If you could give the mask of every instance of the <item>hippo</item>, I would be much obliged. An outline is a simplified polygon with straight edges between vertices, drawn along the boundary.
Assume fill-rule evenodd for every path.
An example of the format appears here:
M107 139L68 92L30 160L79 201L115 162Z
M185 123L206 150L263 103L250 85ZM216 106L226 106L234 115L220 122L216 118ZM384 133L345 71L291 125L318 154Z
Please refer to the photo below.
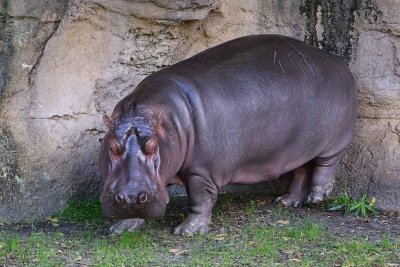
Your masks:
M357 110L355 81L345 62L340 57L310 46L299 40L279 35L253 35L235 39L206 50L190 58L160 70L148 76L128 95L117 104L110 117L104 115L103 120L108 128L99 152L99 169L105 185L100 197L103 214L108 217L122 220L109 228L114 233L137 230L147 218L163 218L169 198L167 186L174 184L185 185L190 211L187 217L173 232L179 235L191 235L208 231L213 207L220 189L227 184L253 184L277 179L284 174L292 172L292 179L285 194L276 199L284 205L296 207L306 203L320 203L332 190L336 171L343 153L354 135Z

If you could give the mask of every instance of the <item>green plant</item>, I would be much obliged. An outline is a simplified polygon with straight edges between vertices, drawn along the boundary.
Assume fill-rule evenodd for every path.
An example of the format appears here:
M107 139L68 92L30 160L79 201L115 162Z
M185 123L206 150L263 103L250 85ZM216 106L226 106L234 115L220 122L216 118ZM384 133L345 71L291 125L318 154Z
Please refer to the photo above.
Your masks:
M376 198L374 197L372 197L370 201L367 201L367 198L365 193L364 192L360 200L354 200L353 206L350 208L350 212L354 213L356 216L360 215L365 218L368 217L368 214L376 214L377 212L376 208L375 207Z
M346 213L351 213L357 216L361 216L367 218L369 214L376 214L377 210L375 206L376 198L372 197L369 202L365 193L363 193L360 199L354 199L350 197L346 193L328 202L327 210L332 211L342 210Z
M247 206L247 212L251 214L255 213L257 209L257 205L256 204L253 200L250 200Z
M352 201L353 202L351 197L349 197L347 193L344 193L344 194L332 199L328 200L327 210L332 211L342 210L346 213L348 213L352 205Z

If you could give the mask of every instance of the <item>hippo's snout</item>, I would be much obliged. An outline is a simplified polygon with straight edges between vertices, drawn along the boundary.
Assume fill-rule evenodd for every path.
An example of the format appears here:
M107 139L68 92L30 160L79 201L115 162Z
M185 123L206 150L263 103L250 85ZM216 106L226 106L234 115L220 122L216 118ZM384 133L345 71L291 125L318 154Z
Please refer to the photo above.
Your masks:
M118 206L119 205L121 207L125 207L129 205L138 204L143 204L149 201L148 193L144 191L142 191L137 194L137 195L124 192L122 192L116 193L114 199Z
M125 187L111 188L115 190L108 190L102 194L101 200L103 213L106 217L117 219L134 218L161 218L164 216L166 203L163 202L159 191L154 191L150 190L144 186L138 186L137 184L133 187L125 184Z

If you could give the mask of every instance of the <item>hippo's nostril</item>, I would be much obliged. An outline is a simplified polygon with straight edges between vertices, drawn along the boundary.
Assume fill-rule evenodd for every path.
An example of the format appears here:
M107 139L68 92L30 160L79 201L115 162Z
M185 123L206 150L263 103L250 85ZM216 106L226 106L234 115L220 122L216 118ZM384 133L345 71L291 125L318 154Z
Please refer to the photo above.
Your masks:
M118 193L116 194L115 195L115 201L118 203L122 204L126 204L127 202L123 194L119 193Z
M145 193L147 192L140 192L137 197L137 201L139 204L147 202L148 198L147 194Z

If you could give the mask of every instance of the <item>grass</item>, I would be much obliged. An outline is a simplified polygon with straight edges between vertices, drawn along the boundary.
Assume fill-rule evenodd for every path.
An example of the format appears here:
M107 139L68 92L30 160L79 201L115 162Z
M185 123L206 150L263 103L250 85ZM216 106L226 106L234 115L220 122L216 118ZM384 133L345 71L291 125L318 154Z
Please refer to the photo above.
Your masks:
M50 226L27 231L0 231L0 266L66 266L197 266L345 266L386 266L400 262L400 241L398 236L383 235L373 241L361 236L339 236L331 233L324 222L312 216L298 216L280 206L267 205L265 199L246 199L229 195L221 197L214 213L212 231L208 234L191 237L175 236L171 234L172 229L181 219L181 210L169 210L164 221L150 221L137 233L125 233L119 236L105 234L104 230L109 221L102 220L97 199L84 202L71 202L69 207L54 218L59 219L60 226ZM183 203L181 199L172 201L177 205ZM67 231L69 227L76 231Z
M364 218L368 218L368 215L373 215L378 212L375 206L376 199L373 197L368 201L365 193L363 193L360 199L356 199L349 197L347 193L344 194L332 199L328 201L327 209L331 211L335 211L340 210L344 211L346 213L350 213L356 216L360 216Z
M101 220L102 218L101 206L99 201L97 197L96 198L92 198L84 200L71 200L68 204L67 208L62 211L53 217L57 218L61 220L78 221L87 220L92 221Z

